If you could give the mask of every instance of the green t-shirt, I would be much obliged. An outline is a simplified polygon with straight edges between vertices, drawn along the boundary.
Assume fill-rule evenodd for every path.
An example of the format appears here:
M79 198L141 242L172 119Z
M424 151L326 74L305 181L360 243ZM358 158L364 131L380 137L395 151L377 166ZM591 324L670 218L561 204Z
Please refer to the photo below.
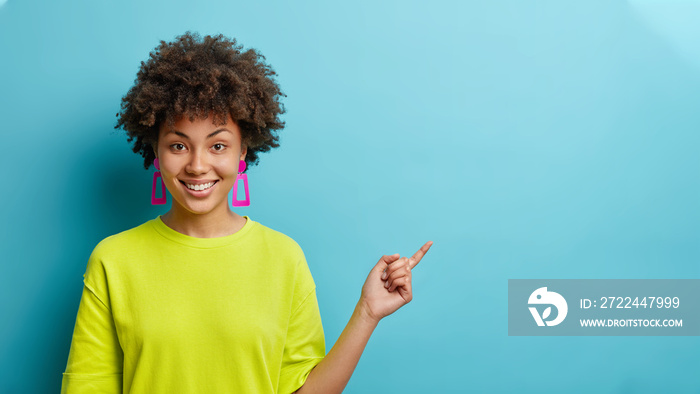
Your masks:
M159 217L130 230L108 237L98 244L90 257L84 277L84 285L66 369L62 382L62 394L133 393L137 394L208 393L291 393L303 385L309 373L325 356L325 340L313 280L302 250L295 241L248 218L243 228L234 234L216 238L197 238L188 236L167 227Z

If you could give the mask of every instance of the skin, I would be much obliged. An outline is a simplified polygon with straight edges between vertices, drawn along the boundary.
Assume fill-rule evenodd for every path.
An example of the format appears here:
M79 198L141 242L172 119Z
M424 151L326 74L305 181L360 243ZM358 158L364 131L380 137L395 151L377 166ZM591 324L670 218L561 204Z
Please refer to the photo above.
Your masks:
M228 195L235 181L240 160L245 158L247 148L242 144L240 129L229 116L225 125L214 125L212 117L190 121L186 118L179 118L172 128L164 124L160 127L158 144L154 150L160 164L160 171L167 189L173 197L172 209L161 217L164 223L178 232L195 237L204 238L227 236L238 231L245 225L246 219L231 211ZM373 331L381 320L412 300L412 271L431 247L433 241L428 241L410 259L396 254L382 256L370 272L363 286L360 298L347 325L332 348L320 363L311 371L304 384L296 393L300 394L319 393L327 394L342 393L348 382ZM206 195L194 195L188 191L183 181L191 183L211 181L217 182Z

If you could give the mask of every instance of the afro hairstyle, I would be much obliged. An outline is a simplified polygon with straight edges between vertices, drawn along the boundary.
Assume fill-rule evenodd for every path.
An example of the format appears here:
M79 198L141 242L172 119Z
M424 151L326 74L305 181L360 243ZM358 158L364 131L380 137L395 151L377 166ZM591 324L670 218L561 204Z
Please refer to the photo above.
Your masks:
M278 116L286 111L279 98L285 97L274 78L276 73L265 61L265 57L254 49L243 51L234 38L228 38L222 35L206 36L202 39L199 34L188 31L171 42L161 41L159 46L154 49L146 63L142 61L134 85L122 99L116 129L122 128L127 132L128 142L133 142L133 151L142 155L144 159L144 166L147 170L155 159L154 149L157 145L160 125L166 122L171 126L181 117L188 116L191 121L208 118L211 114L216 125L225 124L229 114L240 128L242 141L247 146L246 167L257 164L259 152L266 152L279 146L278 131L286 125Z

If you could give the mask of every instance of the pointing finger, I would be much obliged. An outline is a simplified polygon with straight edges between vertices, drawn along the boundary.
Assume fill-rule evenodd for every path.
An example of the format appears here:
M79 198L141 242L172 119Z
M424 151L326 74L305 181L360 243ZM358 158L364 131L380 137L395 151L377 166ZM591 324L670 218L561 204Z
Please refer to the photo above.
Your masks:
M427 241L409 260L410 268L414 268L421 260L428 251L432 245L433 243L432 241Z

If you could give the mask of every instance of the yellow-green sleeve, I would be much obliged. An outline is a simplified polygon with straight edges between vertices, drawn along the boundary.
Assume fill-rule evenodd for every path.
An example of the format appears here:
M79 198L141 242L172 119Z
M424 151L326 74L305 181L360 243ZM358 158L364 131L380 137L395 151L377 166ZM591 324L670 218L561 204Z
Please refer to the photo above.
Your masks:
M294 309L291 315L284 349L278 390L278 394L289 394L299 389L303 385L311 370L325 357L325 341L321 318L314 283L305 260L301 261L296 276L296 282Z
M63 375L61 394L111 394L122 393L122 381L123 353L118 338L111 311L104 301L100 299L86 280L77 316L66 369Z

